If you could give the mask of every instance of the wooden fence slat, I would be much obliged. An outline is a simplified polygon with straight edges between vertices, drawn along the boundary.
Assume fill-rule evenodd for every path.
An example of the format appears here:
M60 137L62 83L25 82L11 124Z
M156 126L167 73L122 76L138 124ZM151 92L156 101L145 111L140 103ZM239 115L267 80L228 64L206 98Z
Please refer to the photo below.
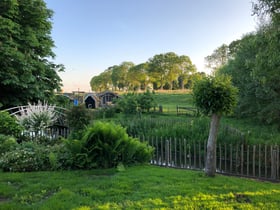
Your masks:
M249 175L249 167L250 163L249 156L250 147L251 146L247 145L247 156L246 160L247 158L246 163L247 169L246 167L247 175L248 177Z
M262 176L261 171L261 153L262 155L261 150L261 146L259 143L259 149L258 158L258 162L259 168L258 166L259 174L259 178Z
M241 153L240 151L241 159L241 163L240 161L241 165L241 175L243 175L243 171L244 161L244 146L245 145L241 144Z
M187 148L186 139L184 139L184 168L187 168Z
M256 149L256 145L253 145L253 155L252 159L253 163L252 164L252 174L255 178L255 157Z
M224 171L227 172L227 146L228 145L224 144Z
M233 151L232 144L230 144L230 171L228 172L233 173L232 169L233 163Z
M267 146L266 144L264 148L265 152L264 150L265 154L265 178L268 178L267 173Z

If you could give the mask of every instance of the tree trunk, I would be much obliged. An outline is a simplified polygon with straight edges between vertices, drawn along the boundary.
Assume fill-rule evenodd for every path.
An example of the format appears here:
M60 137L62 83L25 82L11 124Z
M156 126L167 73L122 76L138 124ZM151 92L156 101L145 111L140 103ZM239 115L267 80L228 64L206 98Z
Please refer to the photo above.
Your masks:
M213 114L211 118L211 122L210 127L208 140L207 145L207 156L206 161L205 172L207 176L215 176L216 166L216 145L218 130L221 116L217 114Z

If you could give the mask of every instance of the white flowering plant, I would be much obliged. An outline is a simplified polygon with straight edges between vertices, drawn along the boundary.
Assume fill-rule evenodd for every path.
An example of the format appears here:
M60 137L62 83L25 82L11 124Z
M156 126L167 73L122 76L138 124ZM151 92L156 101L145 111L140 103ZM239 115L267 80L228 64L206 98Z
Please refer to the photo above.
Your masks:
M46 103L43 103L39 101L37 105L35 104L33 105L29 103L27 107L21 107L19 111L19 115L15 115L20 125L22 125L27 132L35 132L35 136L36 135L41 131L42 133L45 129L54 124L58 117L57 117L55 109L55 106L49 105L45 102Z

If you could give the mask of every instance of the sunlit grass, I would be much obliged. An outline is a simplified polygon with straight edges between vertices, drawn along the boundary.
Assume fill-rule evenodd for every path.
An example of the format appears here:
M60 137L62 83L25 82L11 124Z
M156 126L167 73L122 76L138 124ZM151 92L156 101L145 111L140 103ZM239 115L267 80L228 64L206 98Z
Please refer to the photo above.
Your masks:
M137 166L129 168L121 172L114 170L70 171L54 172L18 173L1 173L0 180L0 209L78 209L82 210L91 209L277 209L280 204L280 185L276 183L263 182L241 178L229 177L218 175L214 178L206 177L203 172L163 168L152 166Z

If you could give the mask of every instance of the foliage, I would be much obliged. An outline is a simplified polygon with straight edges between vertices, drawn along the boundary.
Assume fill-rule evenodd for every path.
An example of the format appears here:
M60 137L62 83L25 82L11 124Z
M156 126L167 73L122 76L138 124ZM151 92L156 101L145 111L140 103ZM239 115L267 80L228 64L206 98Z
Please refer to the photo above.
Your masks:
M94 111L94 119L110 118L113 118L118 110L116 109L118 108L114 105L110 106L108 106L100 108L98 108L98 109Z
M0 164L1 168L5 171L19 172L26 171L34 171L45 170L49 168L48 154L48 148L44 146L38 144L34 142L24 142L22 143L17 145L17 147L13 150L6 152L0 159Z
M0 156L1 156L6 152L10 151L16 147L17 146L17 142L15 138L11 136L7 136L2 134L0 134Z
M142 94L137 94L133 92L134 93L129 93L122 95L122 97L117 100L117 108L126 114L135 114L139 112L139 111L144 112L144 111L149 112L151 108L155 107L156 104L154 94L148 90Z
M19 111L20 111L20 115L16 115L16 117L20 125L24 128L26 132L35 132L35 136L36 135L40 132L44 132L45 129L50 126L54 124L57 119L57 116L55 110L55 106L49 105L47 103L43 104L39 101L37 105L32 105L29 103L27 107L21 107Z
M214 52L210 55L205 58L206 64L207 67L211 69L213 74L215 74L217 70L225 65L228 61L230 57L229 54L229 48L227 45L223 44L223 45L214 50Z
M21 132L23 129L17 122L16 118L12 116L7 112L3 111L0 111L0 134L8 135L19 136Z
M0 173L0 192L1 196L0 209L19 209L23 210L32 209L36 209L40 210L47 209L242 209L246 210L251 209L279 209L279 201L280 189L278 183L262 182L255 180L217 175L215 179L208 178L198 171L186 170L179 170L167 168L151 166L136 166L126 168L126 170L121 172L116 172L116 169L98 170L85 170L49 172L9 173Z
M273 124L275 123L279 125L280 112L279 107L280 99L279 90L280 79L279 72L280 60L279 53L276 53L280 46L278 41L279 33L278 26L272 24L265 26L255 34L250 34L239 40L239 44L233 60L228 63L221 71L231 76L234 85L239 88L239 100L236 112L236 115L242 117L252 117L265 124Z
M121 162L125 164L147 162L152 154L152 149L144 143L140 143L139 140L128 136L125 129L119 125L113 123L109 123L95 122L94 124L88 127L84 135L83 140L83 144L82 153L84 153L86 158L85 165L86 168L90 168L99 167L106 168L115 167Z
M81 139L83 134L83 131L88 124L90 124L91 117L90 110L86 109L87 108L83 105L78 105L80 106L73 106L68 112L67 110L66 116L67 122L70 129L71 135L70 133L70 138L75 139Z
M131 62L124 62L119 65L120 66L115 66L112 68L112 72L111 77L112 83L115 88L115 89L122 90L126 87L128 86L127 74L130 68L134 66L135 65Z
M196 67L192 63L191 59L185 55L180 56L173 52L167 52L169 53L159 54L155 55L146 62L135 65L131 62L124 61L119 65L115 65L108 68L103 72L96 76L92 77L90 83L92 90L99 91L107 90L111 88L117 89L121 91L129 90L133 91L142 90L146 90L153 85L155 89L183 89L192 85L188 84L193 82L193 77L192 75L196 73Z
M194 102L197 107L206 115L215 113L218 114L226 113L227 114L232 112L232 110L236 103L237 99L237 89L231 85L230 78L225 76L218 77L207 77L201 80L196 83L193 89Z
M139 94L137 99L139 106L139 107L142 112L145 111L149 112L151 108L155 107L156 103L155 102L154 93L151 93L148 89L145 93L141 94Z
M138 111L138 102L137 98L138 98L136 93L128 93L123 95L122 96L122 97L118 99L116 104L117 104L118 109L119 109L126 114L136 114Z
M0 70L0 93L1 103L5 108L25 104L28 102L35 102L39 100L48 100L54 95L54 91L60 89L61 84L61 80L57 72L63 70L63 66L55 64L48 59L56 57L52 50L54 44L51 38L51 30L52 28L51 19L53 12L46 7L46 3L42 0L26 0L22 1L10 0L12 1L4 0L0 2L0 38L1 42L0 49L0 61L1 65Z

